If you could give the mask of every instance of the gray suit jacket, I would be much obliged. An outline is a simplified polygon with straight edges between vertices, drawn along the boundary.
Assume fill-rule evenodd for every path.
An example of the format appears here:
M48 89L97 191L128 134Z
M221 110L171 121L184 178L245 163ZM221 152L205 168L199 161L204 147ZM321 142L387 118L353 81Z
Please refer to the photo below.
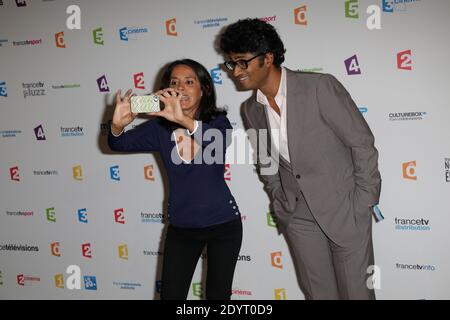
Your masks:
M358 240L363 233L371 232L371 211L369 207L378 203L381 187L381 178L378 169L378 153L374 145L374 137L365 120L349 94L338 80L331 75L311 73L295 72L287 69L287 127L290 164L281 158L278 171L274 174L260 176L271 199L275 213L279 217L288 215L295 210L299 192L302 192L314 217L322 229L332 241L340 245L346 245ZM242 114L246 128L268 129L267 109L253 97L244 102ZM261 157L258 157L257 169L262 169ZM271 157L270 144L265 146Z

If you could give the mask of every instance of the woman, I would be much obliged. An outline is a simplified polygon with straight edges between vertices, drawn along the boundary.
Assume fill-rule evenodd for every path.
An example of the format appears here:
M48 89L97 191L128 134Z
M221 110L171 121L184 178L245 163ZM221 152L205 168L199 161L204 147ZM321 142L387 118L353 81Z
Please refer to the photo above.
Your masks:
M198 62L188 59L173 61L165 70L162 80L162 90L156 92L164 106L162 111L148 114L158 116L131 130L124 133L124 128L134 120L137 114L131 113L130 98L133 94L129 89L122 99L119 89L116 95L116 105L108 140L110 148L116 151L139 152L147 151L160 153L167 172L170 190L168 208L169 224L165 240L162 279L161 299L186 299L193 274L202 251L207 245L207 264L206 299L230 299L233 277L242 239L242 227L240 213L234 198L224 180L224 166L227 135L232 128L225 112L217 109L214 86L208 71ZM209 129L215 129L209 132L220 133L223 142L221 151L216 154L220 159L214 163L202 161L203 152L212 142L202 138Z

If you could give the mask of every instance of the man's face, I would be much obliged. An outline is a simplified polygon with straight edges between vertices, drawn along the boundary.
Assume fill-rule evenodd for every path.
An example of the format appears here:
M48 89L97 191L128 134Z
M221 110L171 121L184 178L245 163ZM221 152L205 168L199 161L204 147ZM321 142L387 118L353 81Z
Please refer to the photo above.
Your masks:
M238 64L235 66L234 70L230 72L235 79L239 88L243 90L253 90L261 88L265 84L269 71L269 67L266 60L266 56L263 55L254 59L247 63L247 69L244 68ZM230 60L234 61L243 60L250 60L258 54L248 53L230 53L229 56ZM265 59L262 61L264 62L261 66L261 59Z

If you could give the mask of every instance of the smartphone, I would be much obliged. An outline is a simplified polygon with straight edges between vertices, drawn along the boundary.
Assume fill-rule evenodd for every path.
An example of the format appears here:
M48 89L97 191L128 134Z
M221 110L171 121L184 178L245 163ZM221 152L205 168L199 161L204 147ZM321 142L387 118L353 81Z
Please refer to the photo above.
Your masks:
M134 113L140 113L157 112L161 110L160 105L160 101L158 96L151 94L152 95L140 96L132 96L131 99L131 111Z

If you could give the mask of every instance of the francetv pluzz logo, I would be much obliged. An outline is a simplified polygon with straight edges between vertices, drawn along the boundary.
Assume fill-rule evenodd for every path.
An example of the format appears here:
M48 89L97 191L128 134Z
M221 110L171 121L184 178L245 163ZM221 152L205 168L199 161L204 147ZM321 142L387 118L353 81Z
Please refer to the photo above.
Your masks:
M22 83L23 90L23 94L24 98L38 96L42 96L46 95L45 85L44 82L34 82L30 83Z

